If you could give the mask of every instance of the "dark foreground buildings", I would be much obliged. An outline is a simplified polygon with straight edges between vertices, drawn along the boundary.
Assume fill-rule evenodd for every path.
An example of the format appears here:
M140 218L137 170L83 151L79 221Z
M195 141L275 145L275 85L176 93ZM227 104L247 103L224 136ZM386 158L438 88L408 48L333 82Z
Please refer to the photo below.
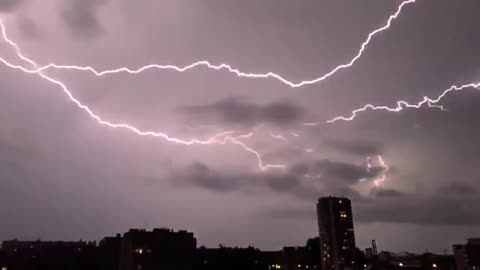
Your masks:
M459 244L453 245L453 249L455 260L457 270L480 270L480 238L472 238L468 239L466 244Z
M197 246L193 233L182 231L175 232L169 229L154 229L153 231L139 230L131 230L125 233L121 242L120 255L120 270L136 270L159 269L183 270L192 269Z
M66 242L22 241L12 240L12 241L3 241L0 258L0 269L3 270L17 269L22 270L34 270L38 269L59 270L63 269L76 270L96 268L96 264L100 261L100 256L95 242Z
M168 229L155 229L151 231L132 229L122 235L118 234L113 237L106 237L98 243L81 241L77 242L14 241L4 241L0 250L0 270L156 270L160 269L171 270L315 270L380 269L384 270L395 269L426 269L439 270L443 269L454 270L453 256L426 253L421 255L408 253L377 252L375 242L365 255L356 246L351 201L346 198L325 197L318 200L317 207L319 236L309 239L305 246L284 248L276 251L261 251L253 247L244 248L220 246L216 248L197 247L197 242L193 233L185 231L175 231ZM480 239L470 239L466 245L454 245L455 256L459 270L480 270Z

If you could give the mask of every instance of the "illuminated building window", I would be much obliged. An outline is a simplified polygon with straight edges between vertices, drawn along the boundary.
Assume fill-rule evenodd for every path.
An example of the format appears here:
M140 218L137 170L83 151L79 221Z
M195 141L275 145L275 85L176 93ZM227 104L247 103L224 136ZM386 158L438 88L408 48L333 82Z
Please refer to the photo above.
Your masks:
M5 266L0 269L2 270L7 270L7 267Z
M144 250L140 248L139 249L135 249L135 253L137 254L141 254L139 255L143 254Z
M347 211L340 211L340 218L344 219L348 217L347 213L345 212Z

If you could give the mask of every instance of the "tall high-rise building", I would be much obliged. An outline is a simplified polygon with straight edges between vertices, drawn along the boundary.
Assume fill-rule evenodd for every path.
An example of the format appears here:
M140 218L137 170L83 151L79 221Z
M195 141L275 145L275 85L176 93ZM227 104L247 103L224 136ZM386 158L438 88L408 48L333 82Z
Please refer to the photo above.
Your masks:
M322 269L327 270L331 269L336 270L352 269L355 264L355 253L356 249L353 222L352 209L350 200L346 198L330 197L319 198L317 205L317 212L319 229Z

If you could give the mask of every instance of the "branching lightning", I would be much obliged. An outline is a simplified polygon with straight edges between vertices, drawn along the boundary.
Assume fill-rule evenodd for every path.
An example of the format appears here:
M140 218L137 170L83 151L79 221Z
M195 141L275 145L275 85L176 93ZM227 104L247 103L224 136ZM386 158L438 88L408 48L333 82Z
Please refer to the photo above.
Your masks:
M185 72L198 67L204 67L215 70L225 70L239 77L250 78L265 79L270 78L275 79L292 88L297 88L322 82L340 71L351 67L360 59L373 38L380 33L389 29L393 21L398 18L405 6L415 3L417 0L404 0L398 7L395 13L390 16L385 24L369 33L366 39L361 45L356 55L347 62L337 66L328 72L314 79L297 82L291 81L274 72L262 73L250 73L244 72L225 63L217 65L213 64L208 61L199 61L186 66L166 65L152 64L141 67L137 69L132 69L127 67L123 67L115 69L100 71L91 66L61 65L52 63L38 68L38 71L44 71L48 69L62 69L86 71L91 72L97 76L102 76L124 72L132 74L137 74L152 69L167 70L171 70L179 72Z
M359 113L365 112L369 110L374 111L381 110L391 112L399 112L405 109L411 108L418 109L425 105L431 108L435 108L440 109L445 111L446 110L443 106L437 104L449 93L455 91L459 91L470 88L474 88L478 90L480 87L480 82L471 83L458 86L454 85L447 89L442 92L438 97L434 98L425 97L417 103L412 104L407 102L408 101L401 100L397 102L395 107L383 106L377 106L370 104L368 104L358 109L352 111L351 116L337 116L325 122L330 124L339 121L353 121L357 117ZM314 125L317 123L306 123L303 125Z
M388 19L384 25L370 32L358 51L348 62L337 66L328 72L314 79L297 82L291 81L274 72L262 73L249 73L241 71L225 63L217 65L213 64L208 61L199 61L186 66L164 65L153 64L134 69L123 67L115 69L99 71L91 66L59 65L52 63L42 66L24 55L17 44L7 37L5 24L0 20L0 25L3 39L14 49L18 58L29 64L32 68L27 68L21 65L13 64L0 56L0 62L11 68L25 73L37 75L50 83L60 87L69 100L91 118L101 125L116 129L123 129L141 136L148 136L161 138L168 142L184 145L224 145L228 143L237 145L254 155L257 159L260 170L265 171L271 169L285 169L286 165L276 164L264 164L260 153L247 145L242 141L255 135L255 129L248 134L238 135L237 131L231 130L218 133L207 139L182 139L170 136L166 133L140 129L130 124L111 122L102 118L77 99L63 82L44 73L49 69L68 70L74 70L90 72L97 76L103 76L120 73L137 74L151 69L166 70L185 72L198 67L204 67L217 71L224 70L237 76L237 77L263 79L275 79L292 88L297 88L322 82L338 72L351 67L361 58L373 38L380 33L389 29L393 21L398 18L407 5L415 3L417 0L405 0L400 4L395 12ZM421 101L412 104L402 100L396 102L396 106L379 106L368 104L351 112L350 116L336 116L326 121L327 125L342 121L352 121L362 112L378 110L392 112L398 112L410 108L420 108L424 106L445 110L439 103L449 92L463 90L467 88L473 88L480 89L480 83L472 83L459 86L453 85L436 98L424 97ZM382 177L374 182L377 187L384 181L389 168L385 163L382 157L378 156L378 163L386 169ZM288 142L290 141L281 135L271 134L272 138ZM303 124L307 126L315 126L320 123L311 122ZM298 137L298 133L290 131L291 136ZM305 152L313 152L312 148L306 148ZM371 167L369 159L367 166Z
M240 140L252 137L254 135L253 131L245 135L234 136L235 131L227 131L219 133L205 140L195 139L185 140L169 136L168 134L160 132L150 131L143 131L131 125L123 123L114 123L103 119L92 111L89 107L81 103L72 93L64 83L45 74L43 69L39 68L35 61L25 56L21 51L18 45L7 36L5 24L0 19L0 25L3 39L14 49L16 54L20 59L29 64L34 68L33 71L22 66L13 64L1 57L0 58L0 62L9 67L30 74L35 74L39 76L43 79L51 83L60 87L68 98L72 102L80 109L82 110L98 123L102 125L117 129L124 129L141 136L148 136L159 137L169 142L185 145L191 145L198 144L202 145L221 144L225 144L229 142L233 144L241 146L245 150L253 154L257 157L258 167L263 171L273 168L284 168L284 165L276 165L264 164L260 154Z

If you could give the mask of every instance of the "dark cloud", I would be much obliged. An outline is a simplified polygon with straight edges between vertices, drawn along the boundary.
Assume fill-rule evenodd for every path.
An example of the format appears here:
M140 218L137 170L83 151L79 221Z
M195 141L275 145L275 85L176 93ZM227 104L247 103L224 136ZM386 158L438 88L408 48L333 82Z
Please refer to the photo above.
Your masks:
M238 176L234 175L226 175L219 172L211 169L207 166L200 163L196 163L188 167L184 170L180 171L173 174L172 179L176 182L181 181L179 182L188 183L210 190L221 192L227 192L237 190L243 186L248 184L244 181L252 181L249 179L242 179Z
M356 213L356 221L364 223L378 222L393 223L401 223L427 225L480 225L480 214L476 207L480 202L479 198L452 198L441 196L425 196L409 195L411 196L392 197L375 200L368 203L360 203L355 207Z
M374 187L376 188L372 188L370 192L371 195L377 197L394 197L403 196L406 194L402 192L394 189L387 189L379 187Z
M271 123L277 125L287 125L300 121L304 113L302 108L288 102L276 102L264 105L255 104L250 102L245 98L235 97L230 97L208 105L192 106L183 109L191 116L197 119L204 119L206 118L215 119L224 123L232 125L251 125L265 123Z
M18 8L24 1L25 0L0 0L0 12L10 12Z
M449 184L445 186L442 186L438 188L438 192L441 194L466 195L473 195L478 194L478 189L468 183L456 182Z
M88 39L97 37L101 34L103 30L98 15L99 8L106 4L109 0L69 0L64 4L66 5L61 12L61 16L67 27L71 33L73 37L86 38Z
M382 153L382 147L380 142L376 142L365 140L354 140L356 139L348 140L333 139L325 140L325 144L330 147L336 150L341 151L346 153L360 156L377 155Z
M342 162L327 160L322 160L314 163L313 169L313 173L320 174L323 179L336 183L352 183L358 181L362 179L366 179L378 177L386 168L380 167L374 167L369 170L363 166Z
M25 39L29 39L30 40L35 39L39 37L40 33L39 27L35 21L29 17L19 16L17 20L17 25L20 32Z
M185 169L173 171L171 178L176 183L187 184L217 192L227 192L242 191L260 189L266 189L271 192L282 194L290 194L303 200L309 200L332 194L346 196L353 198L360 198L359 194L350 187L362 180L371 180L375 179L385 171L385 168L378 168L374 167L370 170L359 165L342 162L327 160L321 160L314 162L299 163L288 168L286 172L272 173L236 173L232 172L228 173L214 170L203 164L197 163L189 166Z

